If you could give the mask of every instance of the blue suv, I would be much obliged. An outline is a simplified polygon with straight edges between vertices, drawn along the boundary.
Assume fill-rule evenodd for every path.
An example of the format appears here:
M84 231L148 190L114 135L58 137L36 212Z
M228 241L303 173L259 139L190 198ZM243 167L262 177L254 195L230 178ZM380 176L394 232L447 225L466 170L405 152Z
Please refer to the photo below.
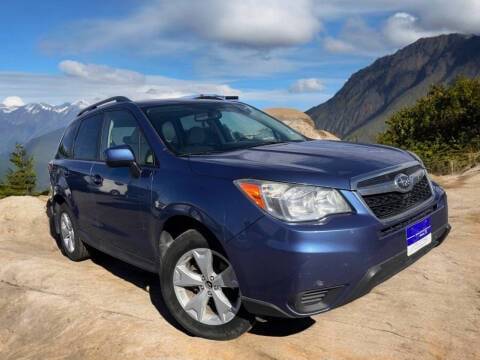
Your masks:
M256 318L281 317L298 318L320 313L346 303L366 293L373 287L407 266L444 240L449 231L446 193L430 180L422 162L415 154L385 146L308 139L270 116L231 97L210 95L181 99L134 102L124 97L111 98L84 109L65 131L55 158L49 165L52 193L49 208L62 252L73 261L86 260L92 247L148 271L158 273L164 302L173 316L189 334L212 339L232 339L249 330Z

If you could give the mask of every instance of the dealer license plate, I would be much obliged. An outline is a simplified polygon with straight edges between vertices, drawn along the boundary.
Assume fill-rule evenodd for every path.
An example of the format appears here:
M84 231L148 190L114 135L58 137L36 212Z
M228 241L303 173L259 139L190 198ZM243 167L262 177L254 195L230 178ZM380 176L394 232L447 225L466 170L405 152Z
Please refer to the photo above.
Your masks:
M432 242L431 223L430 216L416 223L411 225L406 228L407 255L410 256L418 251Z

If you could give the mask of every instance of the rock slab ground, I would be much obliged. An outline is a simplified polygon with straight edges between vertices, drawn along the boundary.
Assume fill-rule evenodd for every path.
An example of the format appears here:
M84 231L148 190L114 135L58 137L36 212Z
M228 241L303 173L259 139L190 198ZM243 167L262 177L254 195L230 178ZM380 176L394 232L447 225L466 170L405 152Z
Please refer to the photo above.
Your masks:
M30 197L10 197L0 201L0 359L223 359L442 359L480 359L480 207L480 173L472 172L464 176L438 179L446 186L449 197L452 232L446 242L402 272L374 289L371 293L345 306L303 321L276 321L258 325L249 333L234 341L216 342L187 336L174 326L160 299L157 277L98 253L92 260L74 264L61 255L49 233L45 209L45 199Z

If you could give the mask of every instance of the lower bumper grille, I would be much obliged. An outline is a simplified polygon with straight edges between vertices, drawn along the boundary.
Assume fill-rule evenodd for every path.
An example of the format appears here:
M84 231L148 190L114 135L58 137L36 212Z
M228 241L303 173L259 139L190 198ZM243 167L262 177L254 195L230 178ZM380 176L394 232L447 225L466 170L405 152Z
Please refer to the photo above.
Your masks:
M398 215L428 200L432 195L430 185L427 176L423 176L423 178L415 185L411 191L406 193L394 192L370 195L364 195L363 198L365 202L375 215L380 219L384 219Z
M296 312L303 314L317 312L328 309L335 301L344 288L343 286L329 288L308 290L298 294L293 302L293 306Z
M300 300L301 304L306 305L308 305L322 301L327 294L329 290L309 290L311 291L307 291L302 294Z

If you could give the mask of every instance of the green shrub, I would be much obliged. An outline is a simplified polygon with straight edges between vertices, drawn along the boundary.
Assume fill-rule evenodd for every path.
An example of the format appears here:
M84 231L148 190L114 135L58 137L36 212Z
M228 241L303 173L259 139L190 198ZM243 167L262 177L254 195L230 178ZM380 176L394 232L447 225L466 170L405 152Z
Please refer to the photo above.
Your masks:
M0 185L0 198L2 197L14 195L33 195L36 182L36 175L34 169L34 163L33 158L28 156L23 146L19 144L16 144L15 149L10 155L10 161L14 167L13 171L10 167L6 177L6 182Z
M430 171L441 174L465 169L480 162L480 80L459 77L450 85L436 85L431 87L427 95L416 102L413 106L402 109L393 115L387 122L387 130L376 137L379 143L395 146L415 152L422 158Z

